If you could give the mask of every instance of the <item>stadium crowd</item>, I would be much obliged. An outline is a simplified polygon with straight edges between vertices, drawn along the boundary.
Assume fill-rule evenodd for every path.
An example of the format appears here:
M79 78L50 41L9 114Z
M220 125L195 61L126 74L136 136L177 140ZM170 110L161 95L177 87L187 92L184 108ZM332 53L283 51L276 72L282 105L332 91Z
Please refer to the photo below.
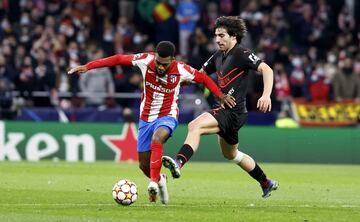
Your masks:
M354 100L360 103L360 2L353 0L293 0L261 0L255 1L219 0L215 1L195 0L133 0L1 0L0 5L0 103L2 111L15 107L38 107L59 106L63 108L88 106L125 107L136 107L131 99L116 99L116 93L127 92L141 92L141 83L142 77L139 71L123 67L105 68L80 76L67 76L67 70L91 60L119 53L126 54L154 50L154 45L160 41L167 40L174 42L178 50L178 59L183 60L199 70L202 65L217 48L213 38L213 30L215 19L222 15L237 15L246 20L248 32L243 45L255 49L258 56L265 60L274 70L275 80L273 97L275 111L279 112L287 109L292 98L303 98L309 101L331 101ZM256 102L262 91L262 77L254 73L248 97L248 110L256 110ZM183 90L190 93L203 92L195 86L186 86ZM33 92L44 92L37 95ZM85 100L81 95L86 94ZM209 96L209 103L213 102Z

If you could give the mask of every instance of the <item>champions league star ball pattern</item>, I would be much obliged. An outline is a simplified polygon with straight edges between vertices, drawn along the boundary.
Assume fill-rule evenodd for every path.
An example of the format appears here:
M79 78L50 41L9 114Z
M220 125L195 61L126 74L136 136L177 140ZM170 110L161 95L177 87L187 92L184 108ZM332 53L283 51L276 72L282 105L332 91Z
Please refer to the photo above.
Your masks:
M130 205L136 201L138 196L137 188L136 184L129 180L125 179L117 182L114 186L112 190L112 194L113 198L118 204L125 205L125 206Z

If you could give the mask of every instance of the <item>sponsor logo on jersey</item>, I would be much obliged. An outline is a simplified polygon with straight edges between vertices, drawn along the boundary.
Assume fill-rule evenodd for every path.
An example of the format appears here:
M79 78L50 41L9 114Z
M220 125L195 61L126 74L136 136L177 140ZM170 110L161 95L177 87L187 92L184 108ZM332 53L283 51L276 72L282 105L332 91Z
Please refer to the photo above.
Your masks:
M146 87L150 87L151 89L156 90L163 93L171 93L175 91L175 88L170 89L162 87L161 85L158 86L153 84L153 83L146 81L145 84Z

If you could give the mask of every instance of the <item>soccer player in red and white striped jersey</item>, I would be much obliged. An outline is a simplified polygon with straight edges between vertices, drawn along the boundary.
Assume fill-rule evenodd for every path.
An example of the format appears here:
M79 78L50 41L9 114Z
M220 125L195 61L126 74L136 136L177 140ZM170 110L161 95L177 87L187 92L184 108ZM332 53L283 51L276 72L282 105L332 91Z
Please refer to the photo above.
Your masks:
M177 120L179 113L178 102L181 82L194 82L204 84L214 95L218 97L221 105L231 107L236 105L233 97L224 95L211 78L188 65L174 59L175 51L175 47L171 42L163 41L157 45L155 53L144 53L128 55L123 55L119 54L90 62L85 65L76 67L70 70L67 74L80 74L92 69L120 65L136 66L140 68L143 78L143 89L140 108L140 113L138 141L139 166L146 176L150 178L150 183L148 189L150 202L155 202L159 193L162 204L167 204L169 199L166 184L166 175L160 175L160 172L162 163L163 145L172 134L178 124Z

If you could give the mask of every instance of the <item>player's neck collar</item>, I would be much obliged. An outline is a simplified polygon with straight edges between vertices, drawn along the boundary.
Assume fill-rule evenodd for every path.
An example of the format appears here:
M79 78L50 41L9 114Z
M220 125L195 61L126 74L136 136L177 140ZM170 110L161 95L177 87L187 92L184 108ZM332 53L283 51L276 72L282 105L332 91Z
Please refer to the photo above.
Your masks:
M225 52L224 50L223 53L224 58L225 57L230 54L230 53L237 45L236 43L235 45Z

